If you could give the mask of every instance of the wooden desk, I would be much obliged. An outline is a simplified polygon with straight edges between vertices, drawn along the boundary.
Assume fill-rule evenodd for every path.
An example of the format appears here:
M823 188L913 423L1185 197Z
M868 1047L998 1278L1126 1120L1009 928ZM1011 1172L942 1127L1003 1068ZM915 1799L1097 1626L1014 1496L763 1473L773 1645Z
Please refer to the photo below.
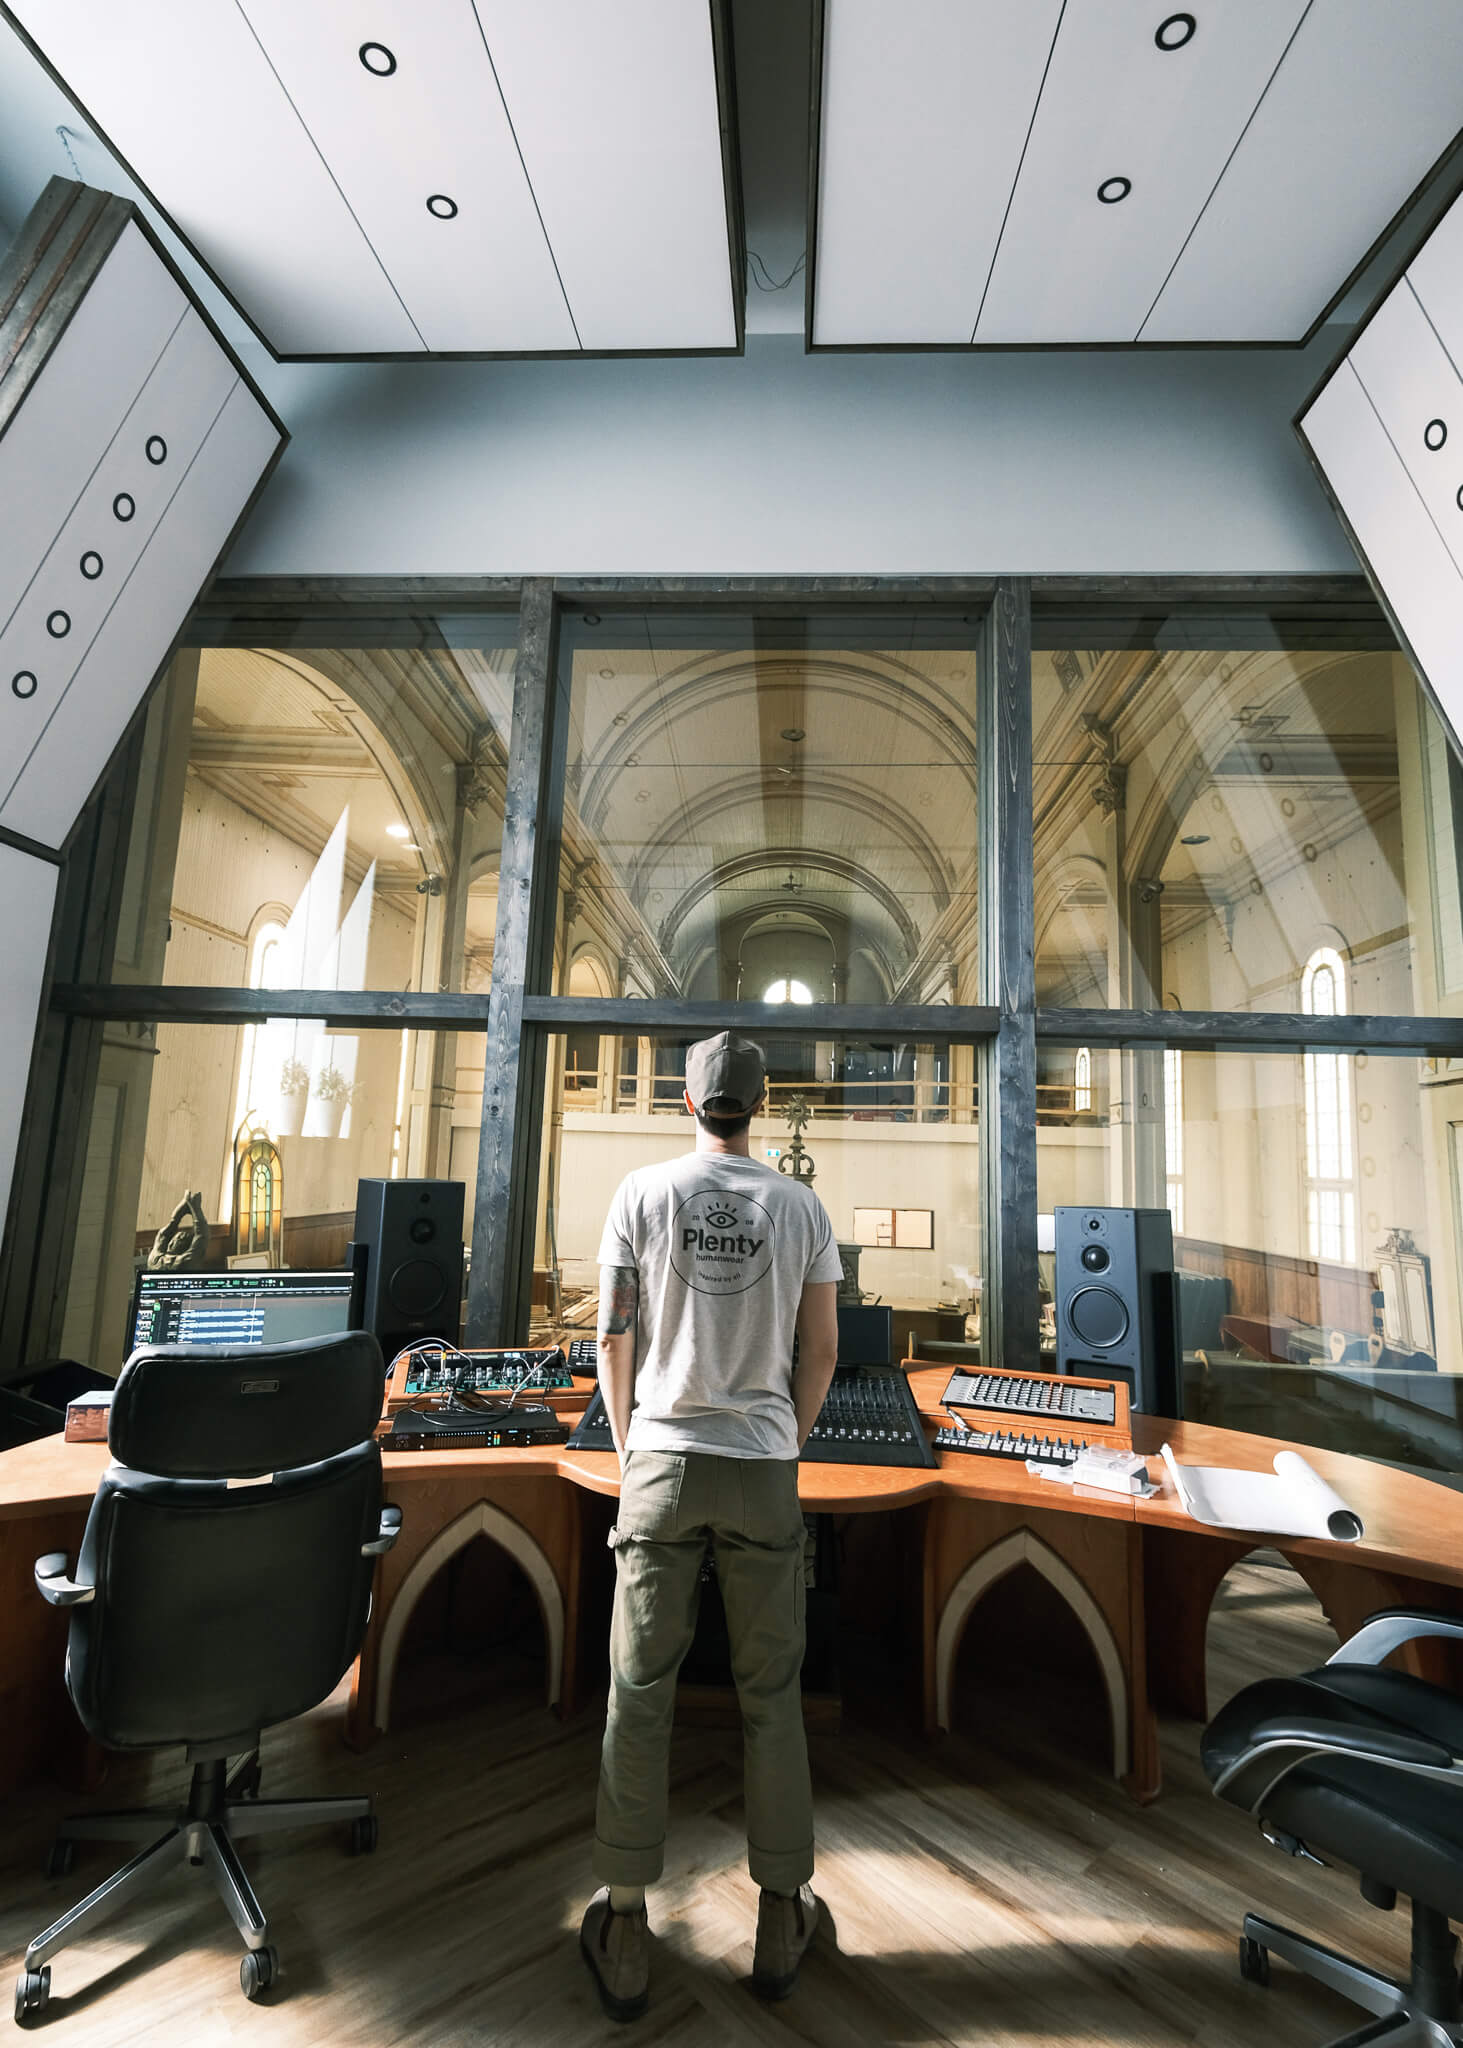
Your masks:
M1350 1456L1296 1446L1363 1517L1367 1536L1354 1545L1209 1530L1186 1517L1169 1487L1144 1502L1038 1479L1015 1462L943 1453L938 1470L804 1464L798 1490L807 1510L849 1515L916 1506L923 1511L922 1635L925 1726L931 1732L951 1725L957 1653L968 1621L985 1592L1020 1563L1030 1564L1061 1593L1091 1641L1110 1705L1114 1772L1140 1801L1159 1791L1155 1707L1205 1719L1204 1636L1211 1599L1232 1563L1267 1542L1282 1552L1314 1590L1341 1637L1380 1606L1422 1604L1463 1612L1463 1496L1447 1487ZM570 1712L581 1703L577 1658L587 1496L618 1494L618 1468L612 1455L547 1446L532 1449L392 1454L385 1463L387 1497L403 1509L403 1535L380 1565L373 1611L348 1710L347 1739L362 1746L388 1727L400 1648L416 1601L444 1564L479 1533L502 1545L526 1573L544 1615L549 1703ZM55 1763L58 1740L75 1747L75 1724L61 1684L67 1618L40 1601L32 1585L33 1558L50 1548L76 1552L96 1481L107 1463L106 1446L68 1444L56 1436L0 1456L0 1791ZM1158 1447L1167 1439L1179 1460L1268 1470L1281 1443L1254 1435L1134 1417L1135 1444L1159 1476ZM948 1368L910 1374L917 1401L933 1427ZM1442 1676L1435 1647L1423 1644L1406 1656L1411 1669Z
M1429 1607L1463 1615L1463 1495L1449 1486L1353 1456L1194 1423L1175 1423L1138 1415L1134 1419L1134 1447L1149 1456L1150 1476L1161 1481L1160 1493L1134 1505L1142 1542L1151 1695L1155 1705L1203 1722L1208 1716L1204 1637L1213 1596L1232 1564L1260 1546L1279 1550L1316 1595L1339 1639L1345 1641L1368 1615L1386 1607ZM1235 1469L1270 1471L1277 1450L1295 1448L1361 1516L1366 1534L1354 1544L1285 1536L1246 1535L1196 1524L1183 1510L1156 1452L1166 1440L1179 1463L1225 1464ZM1441 1683L1457 1683L1458 1664L1446 1645L1423 1641L1398 1652L1400 1666Z

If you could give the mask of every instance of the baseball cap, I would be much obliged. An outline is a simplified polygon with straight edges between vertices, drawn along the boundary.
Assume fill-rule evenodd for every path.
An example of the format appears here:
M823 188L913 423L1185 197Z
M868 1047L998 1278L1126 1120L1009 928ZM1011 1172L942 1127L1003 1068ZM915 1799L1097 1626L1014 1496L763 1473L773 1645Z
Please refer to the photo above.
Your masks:
M712 1104L711 1114L741 1115L750 1111L765 1091L765 1060L761 1046L726 1031L688 1047L685 1065L685 1086L695 1108L700 1111Z

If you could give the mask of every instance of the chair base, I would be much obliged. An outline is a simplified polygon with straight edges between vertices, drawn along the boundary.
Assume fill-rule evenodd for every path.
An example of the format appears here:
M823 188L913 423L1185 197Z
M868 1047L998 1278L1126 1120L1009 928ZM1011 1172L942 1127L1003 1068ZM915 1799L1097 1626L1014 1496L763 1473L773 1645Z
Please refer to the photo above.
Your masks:
M367 1851L376 1845L372 1801L368 1796L265 1801L246 1795L258 1782L257 1756L250 1755L226 1782L224 1760L196 1763L186 1808L146 1808L67 1817L59 1827L57 1840L146 1840L162 1829L148 1845L30 1943L26 1951L21 1986L33 1980L27 2003L17 1991L17 2012L40 2013L49 1997L49 1959L125 1902L154 1886L182 1862L205 1868L254 1963L240 1972L247 1996L254 1997L271 1981L279 1962L269 1943L267 1919L235 1849L235 1839L344 1820L354 1823L351 1847Z
M1389 2048L1463 2048L1463 2036L1455 1942L1448 1921L1434 1909L1412 1903L1412 1974L1409 1983L1399 1982L1293 1930L1253 1913L1245 1915L1242 1940L1251 1948L1281 1958L1375 2016L1362 2027L1329 2044L1329 2048L1369 2048L1372 2043L1387 2043ZM1255 1973L1242 1946L1242 1966L1247 1976Z

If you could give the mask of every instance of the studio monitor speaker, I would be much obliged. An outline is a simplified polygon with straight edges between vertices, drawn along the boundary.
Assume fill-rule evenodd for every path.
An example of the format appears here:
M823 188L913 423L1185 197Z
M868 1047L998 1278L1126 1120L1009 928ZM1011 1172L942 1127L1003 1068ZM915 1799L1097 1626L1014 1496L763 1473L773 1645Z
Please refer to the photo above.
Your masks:
M1124 1380L1128 1387L1132 1409L1177 1418L1180 1389L1174 1296L1172 1228L1168 1210L1072 1206L1055 1209L1055 1286L1058 1372Z
M460 1182L422 1179L360 1179L352 1254L357 1276L352 1322L377 1336L388 1363L403 1346L429 1336L459 1342L463 1262L464 1185Z

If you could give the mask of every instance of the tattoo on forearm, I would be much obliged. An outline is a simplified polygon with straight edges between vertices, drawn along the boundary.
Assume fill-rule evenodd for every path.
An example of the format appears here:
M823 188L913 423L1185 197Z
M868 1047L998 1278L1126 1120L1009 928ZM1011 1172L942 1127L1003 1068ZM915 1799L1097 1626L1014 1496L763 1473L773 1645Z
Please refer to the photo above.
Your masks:
M601 1268L598 1326L598 1333L601 1337L625 1334L634 1330L638 1309L638 1271L633 1267L608 1267Z

